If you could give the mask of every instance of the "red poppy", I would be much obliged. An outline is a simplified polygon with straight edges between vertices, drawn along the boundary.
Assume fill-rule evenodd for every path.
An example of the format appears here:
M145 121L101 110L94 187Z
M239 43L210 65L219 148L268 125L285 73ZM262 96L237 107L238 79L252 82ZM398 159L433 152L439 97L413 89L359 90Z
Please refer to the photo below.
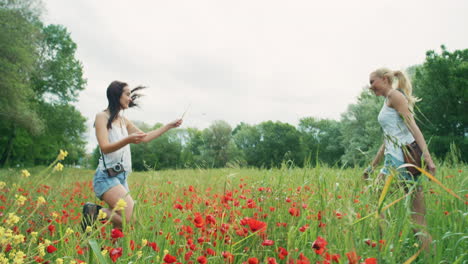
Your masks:
M297 217L300 216L300 210L298 208L292 207L289 209L289 213L293 216Z
M121 247L117 248L114 248L110 250L109 255L112 261L114 262L118 261L116 260L122 256L122 251L123 251Z
M195 225L196 226L194 227L201 228L204 226L204 220L202 216L198 213L197 214L196 212L195 217L193 221Z
M275 258L269 257L268 260L268 264L277 264L277 263Z
M207 254L213 256L217 255L216 254L216 253L213 249L209 248L206 250L206 252Z
M120 238L124 237L124 235L122 231L119 229L115 228L111 230L111 237L114 239Z
M300 233L301 232L305 232L309 227L309 225L307 224L299 228Z
M265 239L262 243L263 246L270 246L274 245L274 241L272 240Z
M156 242L149 242L146 244L154 250L154 251L159 252L160 249L159 248Z
M214 216L210 214L211 215L207 215L206 218L206 222L207 224L211 224L215 225L216 224L216 220Z
M262 232L266 231L267 227L267 225L265 222L259 221L255 219L251 218L245 218L241 220L241 225L248 225L251 231L254 232Z
M347 259L348 257L349 264L358 264L359 261L361 257L357 255L358 254L354 251L346 253Z
M207 258L205 256L201 256L197 258L197 262L201 264L206 264L207 262Z
M173 263L177 261L177 258L176 257L169 254L166 254L164 258L163 257L164 262L169 263Z
M229 263L233 263L234 259L234 256L229 252L225 251L221 253L223 254L222 255L226 262Z
M49 245L47 248L47 252L50 253L52 253L56 251L58 249L52 245Z
M378 263L376 258L366 258L364 263L367 264L376 264Z
M51 236L53 236L56 230L55 226L51 224L51 225L48 226L48 230L49 230Z
M319 236L318 236L316 240L314 242L312 246L312 247L315 251L315 253L319 255L323 254L326 249L326 246L328 243L325 239Z
M288 254L288 251L285 249L281 247L279 247L278 250L278 254L280 259L284 259Z
M248 264L258 264L259 262L259 260L257 258L253 257L254 258L249 258L248 260Z

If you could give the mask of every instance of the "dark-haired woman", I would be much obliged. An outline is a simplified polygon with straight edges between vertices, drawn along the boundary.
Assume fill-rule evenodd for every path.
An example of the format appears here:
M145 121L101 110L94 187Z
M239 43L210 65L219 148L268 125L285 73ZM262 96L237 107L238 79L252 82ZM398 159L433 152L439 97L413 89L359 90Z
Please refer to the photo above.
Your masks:
M86 203L83 209L84 220L82 223L84 229L88 226L92 225L93 221L98 217L98 211L101 209L108 217L112 215L111 220L115 228L121 228L123 216L127 223L131 220L133 211L134 203L128 189L127 179L131 171L131 162L130 143L137 144L144 142L148 142L160 136L164 133L173 128L179 127L182 123L182 119L175 120L158 129L145 133L138 128L129 120L122 115L120 111L137 105L135 101L140 95L136 92L144 88L141 86L131 90L125 82L113 81L107 89L108 106L104 111L97 114L95 121L95 127L96 135L101 153L101 157L93 181L94 191L97 197L107 203L110 208L102 208L96 204ZM113 208L118 209L122 207L122 202L118 200L123 200L125 216L122 215L122 210L116 210L116 213L112 214Z

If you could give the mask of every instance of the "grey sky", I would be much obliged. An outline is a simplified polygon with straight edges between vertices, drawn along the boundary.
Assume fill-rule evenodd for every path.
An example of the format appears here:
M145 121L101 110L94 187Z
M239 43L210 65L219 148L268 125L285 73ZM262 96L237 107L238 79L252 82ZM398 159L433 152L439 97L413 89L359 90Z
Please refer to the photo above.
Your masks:
M124 114L131 119L143 121L152 125L158 122L166 123L179 117L190 104L183 126L205 128L215 120L224 120L234 126L242 121L253 125L268 120L287 122L296 126L300 118L309 116L337 119L356 98L367 81L369 72L381 66L399 69L424 62L426 50L438 50L443 43L451 50L468 48L468 1L462 0L418 0L304 1L245 0L231 1L216 0L158 1L88 0L44 0L47 13L43 16L47 23L60 24L67 27L78 46L77 57L83 64L85 77L88 81L86 90L81 93L77 107L88 120L88 152L96 145L92 124L96 113L106 107L105 89L112 80L126 81L132 86L142 85L149 86L141 103L141 109L129 110Z

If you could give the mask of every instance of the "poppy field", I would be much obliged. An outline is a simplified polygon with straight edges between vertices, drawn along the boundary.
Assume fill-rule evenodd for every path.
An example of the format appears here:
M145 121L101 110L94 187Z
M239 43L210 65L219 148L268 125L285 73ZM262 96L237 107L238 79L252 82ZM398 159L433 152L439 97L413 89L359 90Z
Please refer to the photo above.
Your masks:
M312 263L468 263L468 211L467 166L439 167L437 177L441 184L426 179L422 182L425 192L427 230L433 238L432 248L427 251L422 249L414 233L409 209L410 199L395 181L389 183L388 193L382 197L382 187L371 181L365 182L361 177L362 169L343 169L322 167L300 168L285 165L277 169L252 169L238 168L152 171L132 173L129 178L130 193L135 201L134 221L125 224L122 230L114 229L108 221L98 221L83 231L80 225L83 205L87 202L103 203L96 199L92 189L92 178L95 171L63 167L59 162L47 168L32 168L28 170L0 169L0 263L202 263L293 263L297 264Z

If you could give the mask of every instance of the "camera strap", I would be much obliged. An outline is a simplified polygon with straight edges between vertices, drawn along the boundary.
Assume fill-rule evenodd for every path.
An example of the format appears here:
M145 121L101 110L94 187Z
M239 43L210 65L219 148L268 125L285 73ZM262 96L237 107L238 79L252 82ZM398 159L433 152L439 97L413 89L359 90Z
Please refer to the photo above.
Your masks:
M102 161L103 159L103 164L106 170L108 169L106 165L106 164L105 160L104 155L101 149L99 147L99 149L101 156ZM120 163L123 164L123 157L124 153L123 152L125 150L122 150L122 155L121 158Z
M104 159L104 154L101 149L100 147L99 150L101 155L102 161L103 159L103 164L106 170L108 169L106 165L105 158ZM120 162L123 166L123 157L125 149L122 148L122 154ZM120 125L122 132L122 136L123 134L123 130L122 123L121 121L121 127ZM122 118L121 120L123 120Z

